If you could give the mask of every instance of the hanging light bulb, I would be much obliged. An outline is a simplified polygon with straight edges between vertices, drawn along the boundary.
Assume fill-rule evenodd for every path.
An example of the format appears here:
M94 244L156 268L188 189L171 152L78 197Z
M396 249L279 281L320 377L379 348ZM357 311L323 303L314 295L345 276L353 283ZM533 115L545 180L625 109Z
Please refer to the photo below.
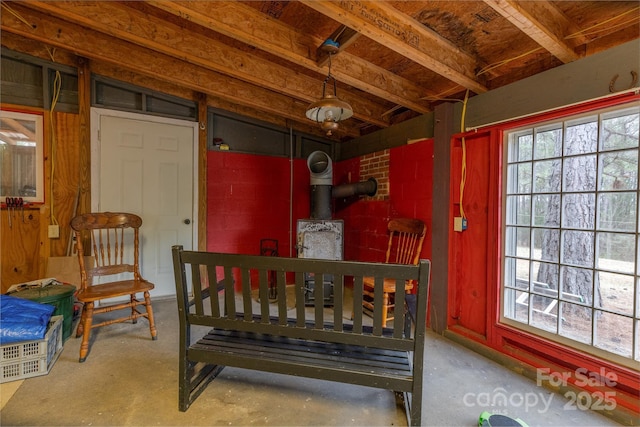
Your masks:
M306 112L306 117L320 124L321 128L327 132L327 136L331 136L333 131L337 130L339 126L338 122L350 118L353 114L353 110L348 103L338 98L336 92L336 80L331 74L331 57L333 53L337 51L336 43L327 39L322 47L329 55L329 72L323 83L322 99L310 104ZM326 93L326 89L327 83L333 79L333 95Z

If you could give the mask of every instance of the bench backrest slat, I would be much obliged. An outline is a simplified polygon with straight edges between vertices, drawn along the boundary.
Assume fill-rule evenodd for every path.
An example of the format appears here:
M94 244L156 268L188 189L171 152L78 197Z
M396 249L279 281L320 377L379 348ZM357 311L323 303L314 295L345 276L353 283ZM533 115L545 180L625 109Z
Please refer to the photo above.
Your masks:
M356 341L362 345L373 345L383 348L405 348L413 350L415 346L414 337L424 337L429 271L429 261L424 260L418 265L405 265L276 257L185 251L178 245L173 250L175 276L181 325L186 328L196 325L277 335L303 339L314 339L348 344ZM417 282L417 323L413 336L407 336L409 316L396 315L392 328L383 328L380 309L374 310L373 326L366 326L362 313L363 277L374 277L376 292L375 307L381 307L383 279L395 279L397 284L396 305L401 311L404 306L404 284L408 279ZM333 283L333 300L331 306L325 306L324 296L326 283ZM353 305L346 306L344 296L347 285L353 286ZM313 302L305 301L305 292L312 292ZM354 312L352 321L344 317L347 312ZM270 298L274 285L277 298ZM286 292L290 286L294 287L292 292Z

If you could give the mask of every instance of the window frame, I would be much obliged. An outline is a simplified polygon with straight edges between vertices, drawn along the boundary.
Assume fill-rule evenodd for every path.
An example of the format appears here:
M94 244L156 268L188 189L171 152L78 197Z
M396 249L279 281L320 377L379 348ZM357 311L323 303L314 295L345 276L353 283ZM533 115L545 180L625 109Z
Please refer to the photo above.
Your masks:
M502 245L500 256L499 286L498 295L499 300L497 318L499 327L511 328L552 341L560 346L566 346L585 353L591 357L600 358L624 366L632 367L637 364L640 345L638 336L640 303L636 301L632 302L632 345L630 357L622 356L605 350L593 344L594 326L591 330L592 344L587 344L559 335L559 331L552 333L530 325L531 317L524 323L505 316L505 281L508 238L507 227L516 227L517 223L507 225L508 209L507 203L509 174L514 172L509 170L509 145L508 134L533 134L536 129L560 127L565 131L569 123L574 124L587 117L598 115L598 133L600 128L602 117L611 111L622 111L629 108L638 108L640 101L636 98L623 100L616 99L595 101L581 106L566 108L562 111L547 113L499 126L499 132L502 143L503 162L502 167L503 184L502 189L502 219L499 226ZM636 183L636 224L633 233L636 239L636 254L639 246L638 219L640 212L638 205L639 184ZM636 264L632 273L636 287L634 294L634 300L640 298L638 268L638 255L635 256ZM534 226L532 217L526 227L530 236ZM532 165L536 161L532 146L532 153L529 161ZM593 232L604 232L596 223L593 228ZM561 152L558 158L563 162L567 155ZM533 262L533 254L529 254L528 268ZM596 304L592 302L591 307L592 313L597 310ZM595 261L591 270L600 271ZM531 188L528 193L532 200L535 193ZM561 197L566 192L562 187L558 193ZM564 230L564 224L559 224L557 230ZM598 148L598 154L607 152ZM599 187L593 194L600 194ZM560 260L556 263L560 266L564 264ZM525 292L533 293L530 287ZM561 298L559 294L557 299L560 304ZM529 247L533 247L531 241Z
M18 197L22 198L23 202L29 204L41 204L45 202L45 192L44 177L45 173L44 154L44 114L24 111L19 111L2 108L0 110L0 117L26 121L33 121L35 134L35 170L36 174L35 179L35 196L29 196L17 194L0 194L0 200L4 203L8 197Z

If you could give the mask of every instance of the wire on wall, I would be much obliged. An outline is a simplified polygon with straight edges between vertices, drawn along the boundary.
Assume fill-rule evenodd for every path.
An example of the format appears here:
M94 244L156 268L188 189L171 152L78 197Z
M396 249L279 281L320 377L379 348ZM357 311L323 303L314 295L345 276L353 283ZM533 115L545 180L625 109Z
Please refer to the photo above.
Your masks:
M460 184L459 199L459 203L460 217L466 219L463 206L463 198L466 180L466 143L464 135L461 139L462 149L462 156L461 175ZM469 96L469 90L467 89L463 103L461 118L461 132L464 132L465 126L465 119L467 104Z
M50 185L50 225L58 225L57 217L55 217L53 192L56 158L56 153L57 143L54 112L61 90L61 74L57 69L55 72L55 77L53 83L53 92L49 115L51 139L51 162ZM55 62L54 53L55 55L55 49L51 50L47 47L46 48L51 58L52 62Z
M22 16L17 12L7 5L5 1L1 1L1 6L6 9L6 10L20 21L29 27L29 28L34 29L35 27L36 26L30 23Z

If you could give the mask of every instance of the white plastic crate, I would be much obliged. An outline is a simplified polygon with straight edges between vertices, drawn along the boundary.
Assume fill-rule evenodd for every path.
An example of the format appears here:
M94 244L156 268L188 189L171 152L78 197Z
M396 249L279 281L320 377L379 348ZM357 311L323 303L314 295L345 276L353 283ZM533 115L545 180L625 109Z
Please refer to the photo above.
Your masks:
M63 345L62 340L63 315L51 317L45 337L39 340L26 341L8 344L0 346L0 383L23 379L36 376L47 374L57 359L62 350Z

